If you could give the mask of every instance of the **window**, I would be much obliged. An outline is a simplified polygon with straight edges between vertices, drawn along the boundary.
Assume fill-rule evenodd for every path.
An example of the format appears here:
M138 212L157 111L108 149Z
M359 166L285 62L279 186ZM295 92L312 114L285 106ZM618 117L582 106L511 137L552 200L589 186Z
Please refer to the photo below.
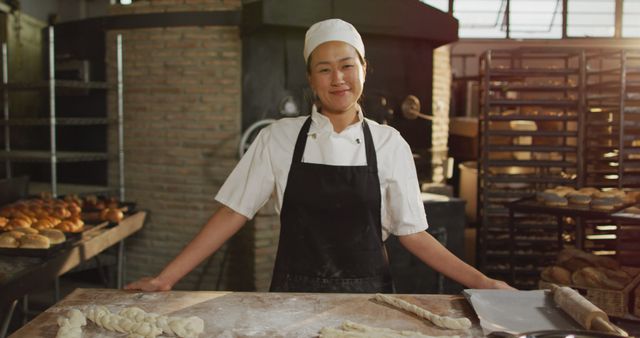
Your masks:
M419 0L422 2L441 11L446 12L448 12L449 2L449 0Z
M572 37L613 37L615 33L615 0L568 0L567 36Z
M640 0L624 0L623 3L622 30L622 37L640 37Z
M563 0L453 0L453 15L459 22L459 38L507 38L525 39L529 38L542 39L562 39L563 25L566 25L566 33L568 37L616 37L616 0L567 0L567 22L563 24ZM621 38L640 38L640 0L622 0L622 17ZM420 0L421 2L445 12L448 11L450 0ZM507 7L509 7L509 26L507 35Z
M510 38L532 38L555 39L562 38L562 0L510 0Z
M459 36L462 38L506 38L505 16L506 8L506 0L456 0L454 3L454 15L459 21Z

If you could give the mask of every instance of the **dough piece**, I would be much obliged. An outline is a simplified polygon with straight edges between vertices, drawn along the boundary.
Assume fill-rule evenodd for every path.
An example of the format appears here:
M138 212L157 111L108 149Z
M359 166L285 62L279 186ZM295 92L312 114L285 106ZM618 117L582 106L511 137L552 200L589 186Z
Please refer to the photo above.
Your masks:
M57 333L56 338L82 338L82 326L86 325L86 319L83 313L76 309L72 309L67 312L66 316L62 316L58 317L57 322L59 326L59 329Z
M466 318L455 318L437 315L415 305L398 298L376 293L375 299L381 302L412 313L419 317L430 321L437 326L443 328L458 330L471 328L471 321Z
M148 313L141 309L136 307L130 307L120 310L119 315L137 322L147 322L152 324L161 329L164 334L177 336L184 338L194 338L199 336L204 330L204 322L201 318L194 316L185 318L181 317L172 317L164 316L154 313Z
M320 338L355 338L359 337L380 338L454 338L459 336L448 336L436 337L422 334L422 333L414 331L408 331L402 330L402 331L383 328L372 327L348 321L344 321L340 329L326 327L320 330Z

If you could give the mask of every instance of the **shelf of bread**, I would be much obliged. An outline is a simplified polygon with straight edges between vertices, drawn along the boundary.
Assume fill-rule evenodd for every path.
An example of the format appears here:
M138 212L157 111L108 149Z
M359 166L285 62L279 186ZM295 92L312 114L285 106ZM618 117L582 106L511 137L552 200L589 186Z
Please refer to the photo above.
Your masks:
M12 150L8 152L3 150L4 151L0 151L0 160L8 160L22 162L50 162L52 157L51 152L47 151L21 150ZM99 161L108 160L110 156L106 153L94 152L81 152L59 151L56 154L57 162L74 162Z
M74 118L66 117L68 118L63 117L61 118L56 118L55 124L61 126L75 126L98 125L105 125L116 120L104 118L90 118L78 117ZM0 120L0 125L19 126L49 126L51 123L51 119L47 118L13 118L10 120Z
M46 255L65 247L80 239L89 232L106 226L118 224L125 216L133 211L135 204L122 202L112 197L100 197L93 195L81 196L70 194L63 198L54 198L48 193L41 193L40 198L31 198L22 200L0 207L0 254L29 255Z
M609 257L599 256L576 249L565 249L559 253L554 263L543 270L540 275L540 288L546 288L552 283L569 286L581 291L587 299L611 316L622 317L633 313L636 305L633 293L640 283L640 269L622 266L615 260Z

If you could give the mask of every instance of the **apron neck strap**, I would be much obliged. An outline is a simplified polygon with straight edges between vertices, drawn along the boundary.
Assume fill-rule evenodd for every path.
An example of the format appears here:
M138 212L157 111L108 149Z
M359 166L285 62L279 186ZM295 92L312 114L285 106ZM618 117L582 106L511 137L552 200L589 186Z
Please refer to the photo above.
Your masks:
M371 132L366 120L363 119L362 124L365 146L367 165L370 172L377 172L377 158ZM295 145L292 164L297 164L302 162L302 156L304 152L312 119L310 115L301 128Z

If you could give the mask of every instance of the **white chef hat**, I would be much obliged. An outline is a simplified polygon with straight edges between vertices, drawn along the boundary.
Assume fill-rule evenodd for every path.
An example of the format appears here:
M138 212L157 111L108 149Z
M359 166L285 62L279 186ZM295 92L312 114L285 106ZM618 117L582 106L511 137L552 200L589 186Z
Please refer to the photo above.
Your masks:
M310 54L321 44L330 41L341 41L349 44L355 48L363 59L365 55L365 49L362 39L360 35L353 25L340 19L328 19L316 23L307 30L305 37L305 43L303 52L305 61L305 63L308 62Z

